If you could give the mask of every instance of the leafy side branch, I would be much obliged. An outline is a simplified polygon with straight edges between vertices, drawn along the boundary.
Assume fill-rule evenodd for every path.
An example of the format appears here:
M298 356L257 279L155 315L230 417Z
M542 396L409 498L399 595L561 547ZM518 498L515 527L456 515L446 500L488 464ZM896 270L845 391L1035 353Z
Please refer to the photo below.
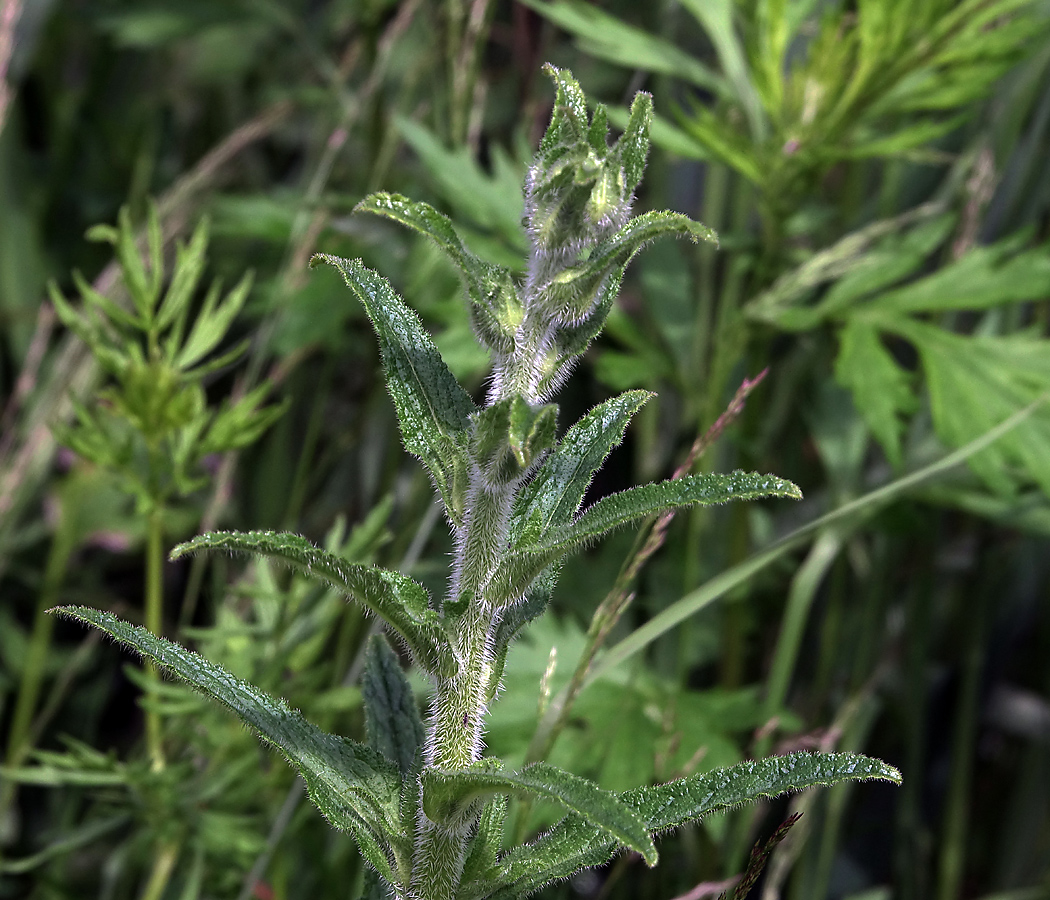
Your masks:
M654 835L713 812L780 793L851 779L900 779L895 769L863 756L797 754L697 775L672 784L617 794L542 762L513 772L482 752L486 714L498 686L508 646L521 629L544 611L565 558L613 530L669 510L767 497L799 498L798 487L773 475L746 473L691 475L614 494L581 511L588 485L649 395L630 391L597 406L558 437L558 406L549 399L606 321L629 261L649 240L668 235L713 242L713 232L675 212L629 213L648 153L651 100L639 93L624 134L610 146L604 109L588 112L583 93L570 73L547 67L557 89L553 117L525 182L525 219L531 245L525 278L471 255L447 218L429 206L392 194L372 194L358 210L392 219L434 240L460 270L477 339L491 351L493 367L488 395L480 407L457 382L418 317L382 278L356 261L321 254L313 262L334 265L368 314L379 341L383 368L406 448L425 466L444 504L456 545L447 594L437 601L406 575L350 563L294 535L263 532L204 534L175 549L175 556L211 549L261 554L339 589L382 620L433 682L434 696L426 723L420 719L405 675L382 637L371 644L364 680L368 745L323 733L287 707L193 653L103 613L76 607L64 611L106 631L231 709L284 754L306 779L311 797L332 824L354 834L366 858L395 897L413 900L520 897L630 848L655 865ZM504 849L503 831L509 797L545 800L565 810L562 822L533 844Z

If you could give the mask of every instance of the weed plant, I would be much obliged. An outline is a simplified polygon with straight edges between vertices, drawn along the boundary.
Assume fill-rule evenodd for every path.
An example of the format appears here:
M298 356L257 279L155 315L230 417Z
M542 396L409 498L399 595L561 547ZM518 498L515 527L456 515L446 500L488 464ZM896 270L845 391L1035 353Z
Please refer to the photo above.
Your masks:
M550 105L538 61L569 66L622 129L630 112L620 106L642 85L655 96L654 148L636 206L680 209L718 229L722 244L659 241L634 260L603 331L557 397L565 426L616 391L653 391L588 491L588 501L674 471L772 470L805 487L805 501L695 506L612 534L562 570L548 610L514 642L486 729L487 750L512 770L540 760L591 778L612 793L802 747L871 753L908 772L902 788L842 785L712 816L663 837L655 870L634 853L543 892L548 897L674 896L708 888L745 868L749 846L792 812L805 814L768 856L766 898L1042 898L1048 874L1047 746L1036 715L1048 698L1046 410L1027 406L1045 390L1050 45L1046 2L897 4L548 2L523 4L402 2L154 5L139 0L36 6L15 1L0 21L0 67L10 89L0 112L0 511L0 718L7 729L32 659L44 660L24 766L0 771L0 789L21 785L0 826L0 897L142 897L165 843L178 844L168 897L340 897L359 892L362 867L352 839L325 826L296 780L223 709L178 683L149 681L94 633L59 621L48 654L34 657L36 610L73 602L140 619L146 525L108 474L88 463L54 466L56 424L72 421L68 396L93 397L99 365L78 336L57 331L45 284L79 267L97 291L127 308L129 298L110 244L83 242L83 229L128 205L140 222L154 193L165 248L206 210L213 221L213 268L231 284L254 268L256 286L233 328L253 339L236 391L258 384L267 363L289 409L253 449L224 457L207 488L168 510L167 540L222 526L296 529L350 563L394 567L444 597L450 544L426 473L402 453L364 310L337 278L306 274L312 252L364 257L410 299L456 378L479 398L490 355L475 339L455 268L434 241L348 210L381 185L449 211L470 251L523 277L530 243L520 223L521 182ZM257 559L243 568L210 553L165 566L165 633L302 712L325 731L361 737L365 713L358 681L377 620L305 574ZM504 845L517 844L559 819L557 806L512 800ZM153 774L131 695L163 720L166 769ZM214 373L206 396L218 403L232 376ZM430 689L415 667L408 676L424 703ZM716 416L726 437L711 443Z
M429 206L392 194L372 194L358 210L388 217L432 237L462 271L475 332L494 357L487 399L479 408L457 383L419 321L384 280L358 262L322 255L314 260L335 265L372 320L405 445L426 468L442 500L456 545L446 595L435 602L420 584L394 571L353 564L290 533L208 533L177 547L174 555L217 549L262 553L338 588L382 620L434 685L426 724L393 650L377 636L362 682L369 742L364 744L321 731L283 703L197 654L104 612L65 606L61 613L95 625L234 711L299 769L314 802L334 826L352 833L375 876L368 893L426 900L524 896L629 849L656 865L655 835L744 802L847 780L901 779L894 768L857 754L787 754L618 794L541 761L514 771L483 753L485 720L499 689L508 648L520 630L544 611L566 557L617 527L680 508L770 497L801 497L796 486L773 475L746 473L692 475L622 491L579 510L591 479L647 396L637 391L619 395L594 408L558 438L558 406L548 400L605 322L629 261L648 241L668 234L713 241L713 233L679 213L657 212L631 218L630 206L648 155L651 100L639 93L623 135L610 148L604 107L589 115L583 93L569 72L548 68L557 88L554 111L525 184L525 219L531 245L524 281L469 254L448 220ZM567 814L534 842L502 847L509 797L551 800Z

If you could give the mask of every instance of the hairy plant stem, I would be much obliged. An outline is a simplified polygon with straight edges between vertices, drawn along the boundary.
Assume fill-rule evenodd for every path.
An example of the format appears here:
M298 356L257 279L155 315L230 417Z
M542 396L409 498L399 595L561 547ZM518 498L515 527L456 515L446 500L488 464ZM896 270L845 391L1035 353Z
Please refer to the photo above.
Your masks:
M425 748L425 765L445 769L463 769L481 759L483 727L492 672L492 645L499 619L497 610L483 600L483 591L504 544L511 507L518 482L498 483L492 471L476 467L470 475L468 514L459 534L446 613L460 668L454 677L438 679ZM476 816L452 825L433 822L420 810L416 860L413 875L413 895L421 900L452 900L456 895L466 852Z

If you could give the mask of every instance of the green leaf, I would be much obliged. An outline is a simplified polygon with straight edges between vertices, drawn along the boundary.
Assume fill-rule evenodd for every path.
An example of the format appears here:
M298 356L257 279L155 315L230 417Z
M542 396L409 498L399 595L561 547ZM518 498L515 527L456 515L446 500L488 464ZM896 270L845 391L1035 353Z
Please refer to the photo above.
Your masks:
M218 301L219 289L217 284L210 290L200 311L195 318L193 326L187 339L175 358L176 366L185 369L191 367L214 349L227 334L236 316L243 306L250 291L253 279L250 273L246 273L238 283L221 302Z
M252 445L285 411L288 403L280 403L263 409L259 408L272 389L272 385L264 382L231 405L227 399L215 414L197 449L199 455L236 449Z
M534 406L515 394L511 405L508 426L508 435L509 445L520 468L524 471L536 459L553 445L556 434L558 408L556 404L543 404Z
M542 0L522 0L525 4L563 29L575 35L582 51L586 54L609 61L624 67L682 78L696 85L723 95L730 93L724 79L694 57L682 51L674 44L628 24L592 5L574 0L555 0L549 3Z
M351 563L336 555L317 547L301 536L285 533L254 531L205 533L175 547L171 554L171 559L206 550L219 550L258 554L290 566L305 576L319 580L352 598L377 615L405 640L416 660L426 671L448 677L456 673L458 667L436 612L429 608L427 590L407 576L381 568Z
M704 28L717 52L722 70L732 88L736 100L745 111L752 136L757 143L766 137L766 125L760 99L751 80L746 51L734 27L733 16L737 5L731 0L681 0L681 4Z
M938 215L942 208L939 204L931 203L894 217L877 221L847 235L834 244L816 253L796 268L779 277L771 286L747 304L746 311L749 317L794 330L811 330L825 319L848 311L862 299L901 280L921 266L927 257L949 237L955 223L954 215ZM818 304L812 307L798 308L820 285L832 282ZM913 228L906 227L917 221L921 224Z
M335 827L353 833L367 858L389 880L395 880L384 845L391 847L403 839L399 818L400 779L395 768L375 751L355 742L322 731L281 700L240 679L200 655L107 613L84 607L60 607L55 612L94 625L232 710L243 722L280 750L299 771L306 782L311 799Z
M716 505L733 501L775 497L801 499L801 490L791 482L772 475L739 471L731 473L711 473L691 475L678 479L640 486L607 496L591 506L573 523L550 531L528 548L540 552L557 548L565 550L588 542L616 528L652 514L683 507Z
M491 673L486 695L490 702L496 695L503 675L507 656L511 643L522 628L542 614L549 604L558 575L557 566L551 566L541 572L529 587L523 599L508 606L501 616L493 641L493 660Z
M538 763L517 772L503 772L481 767L474 769L454 771L426 768L421 775L423 811L434 822L453 822L470 813L474 801L495 793L551 800L577 816L599 832L612 837L618 844L640 852L649 866L655 865L658 855L650 834L641 820L614 795L601 789L594 783L544 763Z
M847 753L825 754L794 753L789 755L745 762L655 787L637 789L618 795L642 820L650 832L661 832L746 803L791 792L848 781L880 779L900 784L900 772L878 760ZM608 861L619 847L580 816L569 815L533 843L508 851L500 861L498 878L486 885L466 886L465 896L511 898L533 892L546 884Z
M365 722L369 745L397 766L403 777L413 769L424 739L424 728L412 689L395 654L382 634L375 634L369 640L361 686L365 710Z
M1050 392L1050 343L1040 336L1024 333L1005 336L961 336L920 321L893 321L892 330L913 342L918 350L927 379L933 423L939 437L950 446L959 446L992 429L1018 410ZM1050 496L1050 417L1045 406L1000 440L969 459L970 468L995 491L1011 495L1017 488L1019 464L1028 478Z
M500 606L515 603L544 569L573 550L580 549L614 529L653 514L684 507L714 505L737 500L750 500L768 497L801 498L801 492L795 484L772 475L738 471L728 474L715 473L691 475L681 478L637 487L605 497L587 509L573 522L550 530L538 536L531 529L524 534L515 552L507 555L485 589L486 601Z
M918 403L910 384L910 377L896 362L883 344L874 326L852 318L839 335L840 346L835 365L835 377L838 383L852 392L857 410L885 451L892 465L898 467L902 462L901 439L904 424L901 416L915 411Z
M567 524L577 512L595 472L600 468L611 450L621 442L630 419L652 395L645 391L632 391L613 398L595 407L570 428L543 462L529 483L518 495L512 520L511 539L516 546L524 539L535 540L552 526Z
M500 146L490 146L485 166L481 164L476 153L467 145L448 149L436 134L409 118L395 115L394 122L401 135L418 156L434 184L467 237L466 242L487 260L521 271L529 246L522 220L522 187L527 161L533 153L522 137L512 154ZM481 231L466 231L467 222L473 222ZM478 238L485 243L473 243Z
M985 309L1009 303L1045 298L1050 280L1050 252L1045 246L1018 253L1016 240L1006 240L990 246L974 248L956 261L921 279L882 294L870 302L868 309L879 314L895 314L922 313L960 309L972 310Z
M632 102L626 127L614 149L615 156L619 159L623 173L623 187L622 192L625 196L633 194L641 180L647 161L650 145L650 133L653 117L653 105L651 95L639 91ZM602 111L603 123L607 115L604 105Z
M477 879L484 880L488 872L497 865L498 855L502 848L504 826L509 806L507 797L503 794L495 794L485 803L463 867L462 881L467 882Z
M542 301L563 325L578 325L597 309L603 309L606 315L611 305L606 285L610 277L617 286L625 268L645 244L659 237L670 235L687 237L695 243L702 240L717 244L717 236L714 231L682 214L669 211L652 211L631 219L611 237L596 248L591 256L585 261L560 271L544 289ZM604 314L598 324L599 329L604 319Z
M204 269L209 230L207 220L202 220L194 231L188 245L178 244L176 250L176 260L171 281L157 315L157 327L166 328L186 312Z
M327 263L337 268L370 317L378 338L389 390L397 410L402 436L407 449L420 458L431 474L453 521L460 525L463 520L463 482L468 465L465 450L474 404L447 367L418 317L397 295L385 279L365 267L360 260L349 260L318 253L310 264Z
M412 201L400 195L382 192L369 195L355 207L355 212L367 212L393 220L432 239L459 269L465 281L474 323L479 334L488 346L501 352L509 352L513 349L514 333L523 316L520 300L510 272L506 269L480 260L466 249L448 218L426 203Z

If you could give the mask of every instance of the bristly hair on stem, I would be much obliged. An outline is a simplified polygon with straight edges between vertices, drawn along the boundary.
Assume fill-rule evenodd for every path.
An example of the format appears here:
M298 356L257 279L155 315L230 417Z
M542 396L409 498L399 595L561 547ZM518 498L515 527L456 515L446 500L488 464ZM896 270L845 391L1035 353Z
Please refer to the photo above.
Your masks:
M353 564L294 535L263 532L203 534L175 550L176 555L204 549L244 551L275 559L342 592L379 617L433 684L433 700L424 723L396 657L378 644L364 673L366 743L325 733L275 699L187 649L102 613L77 607L64 611L109 633L226 706L282 752L302 775L314 803L334 826L353 834L380 887L399 900L515 900L629 849L653 866L658 859L654 835L747 802L844 780L901 779L898 772L880 761L848 754L793 754L691 775L672 784L616 793L541 761L513 771L484 753L484 725L512 640L546 608L566 558L616 529L685 508L764 498L800 498L798 486L773 475L751 472L689 474L623 491L582 508L590 482L649 395L629 391L597 405L559 436L558 405L547 401L605 323L630 260L649 242L664 235L715 242L714 232L678 213L657 210L631 218L631 205L647 159L652 102L647 94L636 95L624 134L610 145L605 109L589 114L583 92L571 73L547 66L557 91L551 121L526 180L524 205L531 248L524 280L468 251L448 218L426 204L388 193L369 195L356 209L399 222L433 240L461 271L475 334L492 355L493 373L485 402L479 407L454 377L421 321L385 279L356 260L318 254L311 263L333 265L361 303L377 335L385 377L405 447L427 470L452 526L455 546L447 595L435 606L423 587L405 574ZM535 842L503 849L509 799L554 803L565 816Z

